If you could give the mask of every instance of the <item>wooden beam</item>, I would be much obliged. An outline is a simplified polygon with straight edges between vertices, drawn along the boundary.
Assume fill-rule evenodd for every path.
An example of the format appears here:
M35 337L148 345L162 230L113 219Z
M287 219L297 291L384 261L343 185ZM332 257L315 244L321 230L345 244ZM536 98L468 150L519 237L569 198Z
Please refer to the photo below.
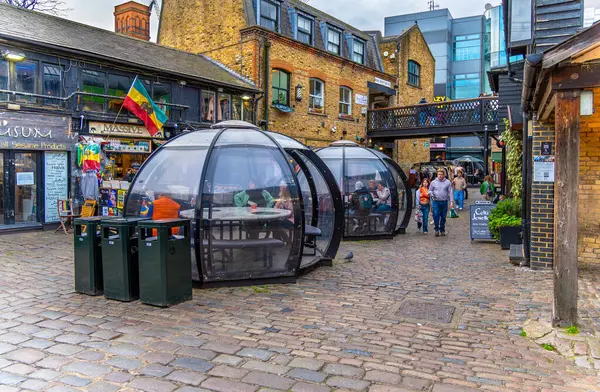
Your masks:
M552 85L551 81L546 80L545 82L546 84L546 88L544 89L544 93L540 100L538 105L535 104L535 99L533 105L537 108L537 112L540 113L544 113L546 109L545 108L554 92L552 89ZM541 86L537 87L541 89Z
M600 86L600 63L594 63L590 64L584 64L562 68L553 73L551 81L552 81L552 89L557 90L570 90L581 89Z
M574 325L577 321L578 273L578 196L579 174L580 114L580 92L576 90L557 92L556 97L555 130L555 164L554 205L554 261L553 265L554 275L554 291L553 324L557 326L567 326Z
M542 121L546 121L549 117L551 113L555 110L556 104L556 95L554 94L553 93L552 97L546 106L541 114L541 117L540 117Z

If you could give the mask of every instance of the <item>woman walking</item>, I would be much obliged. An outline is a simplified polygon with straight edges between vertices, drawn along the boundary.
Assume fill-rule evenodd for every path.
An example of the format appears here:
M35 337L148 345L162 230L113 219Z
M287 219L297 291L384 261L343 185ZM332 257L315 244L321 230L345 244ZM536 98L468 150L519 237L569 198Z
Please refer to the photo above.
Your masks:
M417 192L417 196L416 199L418 204L418 208L422 212L422 216L423 234L428 234L428 223L430 208L429 179L423 179L420 187Z
M493 201L494 199L495 193L495 189L494 182L491 176L489 175L487 176L486 176L480 188L480 192L486 201Z
M465 190L467 186L463 171L459 170L456 177L453 179L452 184L454 189L454 193L453 197L456 205L457 205L459 210L463 210L465 195Z

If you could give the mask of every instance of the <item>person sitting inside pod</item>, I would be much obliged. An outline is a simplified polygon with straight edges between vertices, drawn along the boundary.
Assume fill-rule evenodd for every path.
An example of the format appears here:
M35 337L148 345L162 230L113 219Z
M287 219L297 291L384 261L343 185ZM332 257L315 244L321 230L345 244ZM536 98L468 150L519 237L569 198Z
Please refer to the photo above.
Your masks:
M167 219L175 219L179 218L179 214L182 207L170 197L163 193L156 193L156 199L153 203L152 216L152 220ZM178 228L172 228L171 233L173 235L178 235ZM157 236L157 230L153 228L153 236Z
M270 208L274 206L275 200L271 194L267 190L263 190L257 189L257 184L258 182L254 179L250 179L248 185L248 189L240 192L234 195L234 202L237 207L246 207L256 205L259 207L268 207Z

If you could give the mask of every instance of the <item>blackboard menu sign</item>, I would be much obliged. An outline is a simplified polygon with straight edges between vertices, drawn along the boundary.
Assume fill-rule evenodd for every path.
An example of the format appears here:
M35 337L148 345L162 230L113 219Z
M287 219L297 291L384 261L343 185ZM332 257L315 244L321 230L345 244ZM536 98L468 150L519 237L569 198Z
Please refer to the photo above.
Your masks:
M45 214L44 221L47 223L59 221L57 205L57 200L66 200L68 197L68 165L67 152L45 152Z
M470 233L471 241L478 239L494 239L490 232L488 224L490 211L496 206L492 204L477 204L470 206Z

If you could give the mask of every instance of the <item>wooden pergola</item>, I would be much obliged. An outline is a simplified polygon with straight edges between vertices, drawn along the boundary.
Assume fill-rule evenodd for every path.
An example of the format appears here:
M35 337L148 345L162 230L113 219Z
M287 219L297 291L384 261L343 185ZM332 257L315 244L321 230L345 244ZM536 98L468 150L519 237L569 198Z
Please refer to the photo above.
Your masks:
M574 325L577 321L578 273L578 203L580 152L580 103L582 91L600 86L600 24L597 23L544 53L543 55L529 55L525 66L522 108L525 113L536 113L539 121L547 123L554 119L555 145L554 218L554 243L553 254L554 290L553 323L558 326Z

